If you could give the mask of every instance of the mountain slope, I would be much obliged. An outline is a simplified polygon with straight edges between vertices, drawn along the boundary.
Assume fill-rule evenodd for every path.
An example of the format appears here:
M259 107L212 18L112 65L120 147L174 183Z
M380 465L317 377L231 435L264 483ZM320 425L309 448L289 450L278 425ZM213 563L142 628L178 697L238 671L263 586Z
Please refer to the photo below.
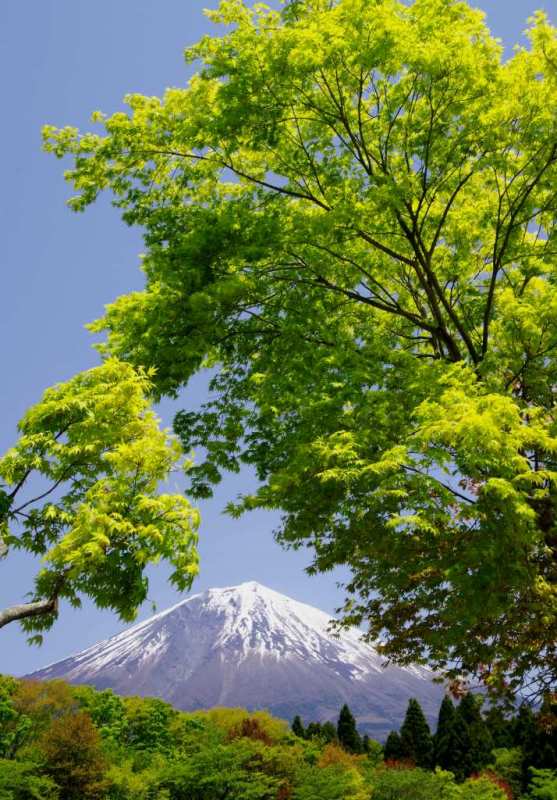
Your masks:
M329 630L330 616L317 609L289 598L254 582L234 587L210 590L193 596L154 617L84 651L40 670L29 677L44 679L63 678L75 683L87 683L99 688L113 688L117 693L159 696L181 709L191 710L219 705L266 708L276 715L289 719L297 713L308 720L335 719L341 704L348 703L358 719L361 729L380 739L401 723L409 697L417 697L430 719L436 714L442 691L439 686L432 683L433 674L424 668L387 666L372 647L360 641L360 631L348 630L335 637Z

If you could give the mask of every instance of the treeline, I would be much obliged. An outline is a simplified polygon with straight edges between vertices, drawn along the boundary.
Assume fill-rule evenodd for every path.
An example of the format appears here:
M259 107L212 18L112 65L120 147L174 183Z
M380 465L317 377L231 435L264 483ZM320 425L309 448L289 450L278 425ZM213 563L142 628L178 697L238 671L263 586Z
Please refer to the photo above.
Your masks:
M342 709L337 724L327 723L304 726L298 717L296 734L286 723L266 713L227 708L185 713L156 698L121 697L108 690L98 692L89 687L73 687L61 681L22 681L0 675L0 800L371 800L507 800L513 793L490 768L459 783L450 771L418 767L410 760L385 760L382 745L358 734L355 721L347 706ZM528 798L551 800L557 798L557 779L554 772L540 772L529 789Z
M468 692L456 706L449 696L445 696L440 706L435 734L432 731L417 699L410 699L400 732L391 731L382 750L382 757L385 764L390 766L405 765L431 771L439 770L450 771L458 782L479 774L490 774L509 797L518 798L528 794L529 790L544 800L557 800L557 698L547 697L539 710L535 712L529 705L523 704L515 714L510 714L500 707L491 705L483 712L484 698ZM328 742L337 742L347 751L356 754L377 752L377 743L359 734L354 717L346 704L341 710L336 727L332 722L318 723L312 722L305 727L300 717L296 716L292 723L292 732L305 739L319 738Z

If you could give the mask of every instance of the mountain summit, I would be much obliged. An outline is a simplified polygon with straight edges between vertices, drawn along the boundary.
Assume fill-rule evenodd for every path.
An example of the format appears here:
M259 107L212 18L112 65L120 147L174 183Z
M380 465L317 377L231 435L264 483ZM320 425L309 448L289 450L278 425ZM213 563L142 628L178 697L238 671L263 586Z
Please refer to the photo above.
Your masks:
M423 667L387 665L373 647L361 641L361 632L354 628L334 635L330 630L331 617L323 611L294 600L255 582L248 582L234 587L211 589L195 595L137 625L86 650L34 673L30 677L40 679L62 678L74 683L88 683L100 689L112 687L117 693L159 696L181 709L191 710L219 705L269 709L275 715L289 719L299 713L306 721L335 719L342 704L348 703L356 716L361 729L381 739L393 728L400 726L409 697L418 698L428 716L434 717L443 691L433 682L433 673Z

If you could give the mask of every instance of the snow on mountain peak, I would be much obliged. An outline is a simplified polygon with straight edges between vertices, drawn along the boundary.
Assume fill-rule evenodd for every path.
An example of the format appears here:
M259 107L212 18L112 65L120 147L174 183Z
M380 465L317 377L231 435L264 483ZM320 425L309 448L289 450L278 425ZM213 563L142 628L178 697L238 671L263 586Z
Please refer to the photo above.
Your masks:
M209 589L191 596L172 607L84 651L34 673L31 677L45 679L60 677L75 683L88 683L100 688L112 688L121 693L159 696L184 709L206 708L215 705L238 705L250 708L267 708L286 719L299 712L311 719L333 719L343 702L348 702L368 730L381 736L400 723L408 697L418 697L432 715L439 702L440 689L432 683L432 672L417 666L400 667L387 664L372 646L362 641L362 632L356 629L331 630L332 616L314 607L290 598L255 581L249 581L236 586Z

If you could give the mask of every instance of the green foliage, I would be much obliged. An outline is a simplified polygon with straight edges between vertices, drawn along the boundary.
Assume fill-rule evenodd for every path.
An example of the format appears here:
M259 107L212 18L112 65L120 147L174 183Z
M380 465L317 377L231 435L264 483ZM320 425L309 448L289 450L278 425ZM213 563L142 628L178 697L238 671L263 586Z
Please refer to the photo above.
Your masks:
M383 768L376 772L373 779L373 800L444 800L446 787L451 784L452 780L450 773L438 772L433 773L420 769L396 768Z
M469 692L462 699L456 711L454 726L456 730L455 743L455 773L459 776L468 776L482 771L490 761L493 744L489 730L481 712L482 698Z
M340 710L337 726L337 737L339 742L348 752L357 754L363 752L362 741L357 729L355 719L348 706L345 703Z
M514 797L520 797L522 788L522 776L524 756L521 748L495 748L492 752L493 762L488 766L488 770L502 779L510 788Z
M171 797L186 797L195 800L224 800L231 797L240 797L246 800L275 800L281 782L278 777L268 774L265 770L265 746L245 740L239 740L227 746L219 746L215 748L204 748L189 756L187 760L171 761L165 765L160 785L169 792Z
M101 739L88 714L80 711L70 716L54 719L48 729L43 733L38 742L38 749L45 763L44 770L55 782L60 789L63 800L103 800L108 785L105 777L107 764L101 746Z
M0 759L13 757L24 740L32 724L30 718L18 711L14 703L14 696L18 685L16 681L10 677L0 676Z
M42 566L36 577L32 603L0 611L0 627L19 618L27 631L48 629L57 617L59 597L79 606L81 594L89 596L100 607L114 609L124 620L131 620L146 596L148 584L144 568L162 558L174 568L170 580L180 589L188 587L197 570L196 537L197 514L182 496L158 493L159 484L181 463L181 448L168 431L161 430L147 398L152 375L111 358L101 365L47 390L40 402L28 410L19 424L20 439L0 460L0 478L10 490L11 508L0 521L6 547L24 550L42 558ZM39 477L47 484L45 491L30 490L25 498L19 496L32 478Z
M74 687L60 681L37 682L0 677L0 686L13 711L0 731L9 734L20 719L25 719L25 735L16 746L10 746L8 758L0 759L0 800L241 800L370 800L446 800L506 800L506 787L512 787L518 800L525 754L521 749L495 749L488 769L459 783L450 771L417 769L389 752L389 741L384 749L368 737L365 753L353 754L336 740L327 742L325 722L311 739L295 736L284 722L264 712L250 713L241 708L215 708L207 711L179 712L157 698L121 697L108 690L98 691L86 686ZM548 800L557 770L555 761L549 770L532 769L531 797ZM539 752L544 752L554 733L547 729L549 701L533 717ZM473 724L480 708L475 700L473 705L465 704L461 716ZM524 709L513 727L529 730ZM447 721L453 716L446 702L439 719Z
M292 795L292 800L367 800L367 796L364 792L362 780L355 769L347 770L338 765L333 764L316 770L307 768L301 770L297 776L297 784Z
M293 733L297 736L301 738L305 738L305 730L300 716L296 715L292 722L291 728Z
M0 800L58 800L58 790L52 779L37 774L37 764L0 759Z
M557 800L557 773L555 770L543 769L539 770L534 768L531 770L532 780L532 785L530 789L529 796L537 800Z
M315 547L314 571L345 564L354 574L347 586L346 622L368 621L370 640L382 639L385 653L402 661L426 659L457 676L464 670L479 674L493 691L514 693L525 676L538 675L549 686L556 678L557 595L554 591L557 451L552 389L557 379L555 244L557 221L555 120L557 35L541 11L530 22L528 42L504 60L502 44L491 36L481 12L457 0L299 0L279 13L265 4L223 0L209 19L226 27L221 37L205 37L186 54L200 69L185 88L169 88L162 98L128 95L126 112L92 115L99 132L81 134L74 128L45 127L45 149L74 160L67 174L76 191L70 206L82 211L104 190L111 192L127 223L140 226L145 233L145 289L117 299L92 329L109 334L101 349L139 367L154 368L155 395L175 395L198 369L215 366L211 397L201 411L180 413L174 423L186 449L199 444L207 458L189 471L197 496L207 496L224 471L252 463L262 484L232 509L235 513L257 507L282 509L285 521L278 538L287 545Z
M443 699L439 712L437 727L436 732L433 738L434 752L434 761L435 765L459 775L461 771L460 756L462 749L462 745L459 739L459 727L456 723L456 714L454 706L450 698L446 695Z
M468 780L464 783L456 785L448 785L445 791L443 800L507 800L508 796L503 788L494 781L488 777L480 776L480 777Z
M110 690L106 690L98 692L87 686L83 686L74 688L74 695L83 709L88 713L103 739L111 745L118 744L128 740L129 719L126 714L126 704L123 699Z
M433 744L430 730L420 705L416 699L410 699L405 717L400 732L401 749L403 758L412 761L417 767L428 768L432 766L433 758Z
M397 731L391 731L387 738L384 749L384 757L385 761L399 761L404 759L404 753L400 735Z

